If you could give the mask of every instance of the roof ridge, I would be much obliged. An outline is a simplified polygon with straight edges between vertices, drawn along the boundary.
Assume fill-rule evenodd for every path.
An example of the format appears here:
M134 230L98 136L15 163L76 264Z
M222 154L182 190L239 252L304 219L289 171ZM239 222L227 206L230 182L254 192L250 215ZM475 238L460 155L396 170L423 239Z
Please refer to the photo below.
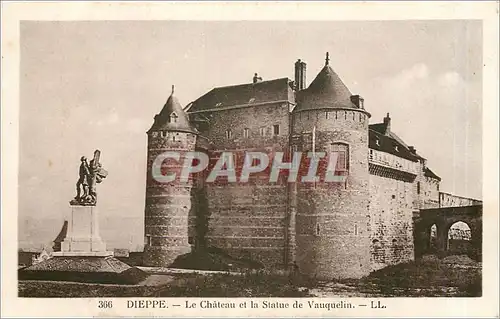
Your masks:
M252 83L248 83L225 86L215 87L192 102L192 105L187 109L192 112L210 109L216 109L224 105L225 107L250 103L266 103L270 101L294 100L290 93L292 89L290 85L291 79L287 77L285 77Z
M224 88L232 88L244 86L249 85L256 85L263 84L275 81L283 80L286 79L291 80L290 78L286 77L280 77L282 78L278 78L269 80L264 80L254 83L245 83L232 85L215 87L210 90L210 91L205 94L207 94L213 91L214 90Z

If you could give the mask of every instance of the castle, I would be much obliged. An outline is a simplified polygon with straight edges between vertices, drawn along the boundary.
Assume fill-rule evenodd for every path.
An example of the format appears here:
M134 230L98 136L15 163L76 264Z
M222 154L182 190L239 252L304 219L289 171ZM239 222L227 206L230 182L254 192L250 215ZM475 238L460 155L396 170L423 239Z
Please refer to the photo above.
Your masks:
M147 134L148 138L144 264L148 266L167 266L179 255L189 252L194 245L201 244L216 247L235 257L252 259L272 267L296 265L301 272L319 278L359 278L376 269L414 259L413 215L421 209L441 207L462 200L461 206L472 205L473 200L439 192L440 178L427 166L426 159L393 132L389 113L380 123L369 124L370 115L361 96L352 94L332 68L327 55L324 67L310 84L306 87L306 63L300 60L295 63L295 79L283 78L264 81L255 73L252 83L215 88L183 108L172 92ZM290 153L295 151L338 152L341 169L347 172L341 191L305 186L300 183L230 183L226 184L206 183L195 177L184 185L159 183L152 178L152 165L158 154L173 150L183 152L196 151L207 152L212 157L219 151L254 151L259 150Z

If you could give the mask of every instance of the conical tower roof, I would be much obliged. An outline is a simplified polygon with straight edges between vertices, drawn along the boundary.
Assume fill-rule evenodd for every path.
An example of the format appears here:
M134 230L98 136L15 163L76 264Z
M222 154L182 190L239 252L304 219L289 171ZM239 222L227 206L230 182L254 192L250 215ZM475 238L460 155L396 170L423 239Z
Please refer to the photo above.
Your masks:
M174 86L172 86L172 92L160 113L155 116L154 122L152 126L149 131L177 131L182 132L197 133L197 131L191 124L187 115L184 111L181 105L178 100L174 95Z
M330 108L353 108L357 109L358 107L351 102L351 98L352 94L336 73L329 65L328 52L325 65L312 82L307 89L298 92L297 97L297 106L294 110L294 112L306 110Z

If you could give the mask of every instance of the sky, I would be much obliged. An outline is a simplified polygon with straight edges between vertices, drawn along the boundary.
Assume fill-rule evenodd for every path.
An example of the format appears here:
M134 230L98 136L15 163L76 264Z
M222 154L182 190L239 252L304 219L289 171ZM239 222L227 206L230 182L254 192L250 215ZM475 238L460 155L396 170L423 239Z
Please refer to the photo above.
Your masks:
M428 166L442 178L441 191L481 199L482 193L482 37L481 21L461 20L408 21L304 22L123 21L55 22L21 21L21 38L19 216L19 239L21 248L51 241L56 237L75 191L80 156L92 157L94 149L101 149L101 162L110 174L98 187L101 235L111 246L133 248L143 243L143 220L146 176L147 132L169 95L173 84L179 101L185 105L217 86L250 83L255 72L265 80L285 77L294 78L294 62L299 58L307 63L307 83L311 82L323 66L326 51L330 53L330 64L351 91L364 97L365 107L372 115L370 124L381 122L386 113L390 113L392 130L427 159Z

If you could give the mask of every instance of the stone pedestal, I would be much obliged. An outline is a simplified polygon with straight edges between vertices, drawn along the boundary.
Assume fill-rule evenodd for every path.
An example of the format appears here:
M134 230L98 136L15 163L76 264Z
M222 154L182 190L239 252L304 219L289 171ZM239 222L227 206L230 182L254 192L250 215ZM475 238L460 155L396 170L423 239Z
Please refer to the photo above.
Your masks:
M96 206L83 206L71 205L71 211L68 217L68 227L67 236L61 244L61 252L53 252L53 256L112 256L113 252L107 251L105 243L102 240L99 234L99 226L98 211Z

